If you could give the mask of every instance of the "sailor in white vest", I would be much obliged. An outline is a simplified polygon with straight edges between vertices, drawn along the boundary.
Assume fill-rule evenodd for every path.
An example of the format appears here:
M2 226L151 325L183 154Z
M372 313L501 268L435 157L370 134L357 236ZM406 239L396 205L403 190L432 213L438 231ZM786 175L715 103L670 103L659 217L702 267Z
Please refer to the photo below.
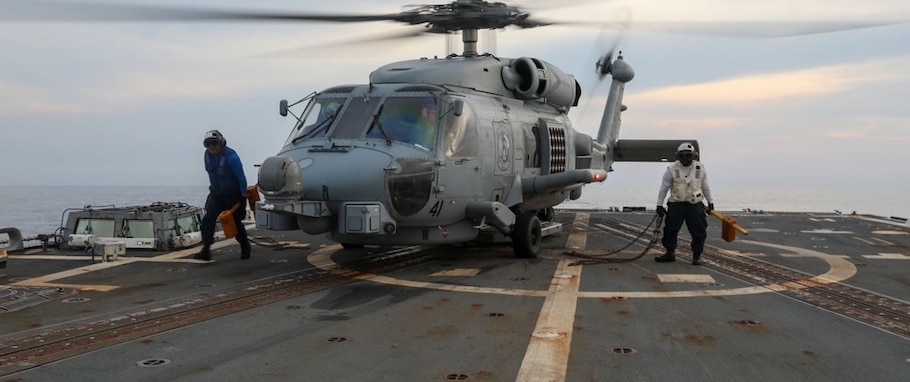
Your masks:
M707 221L706 212L715 209L704 165L695 159L698 156L692 143L682 143L677 150L677 161L667 168L662 180L657 203L657 214L662 217L666 215L662 245L666 248L666 253L654 259L658 262L675 262L675 251L677 247L677 237L684 221L692 238L691 247L693 254L692 265L701 265L701 257L706 237ZM667 197L669 192L668 208L664 208L663 204ZM706 211L703 201L707 201L708 206Z

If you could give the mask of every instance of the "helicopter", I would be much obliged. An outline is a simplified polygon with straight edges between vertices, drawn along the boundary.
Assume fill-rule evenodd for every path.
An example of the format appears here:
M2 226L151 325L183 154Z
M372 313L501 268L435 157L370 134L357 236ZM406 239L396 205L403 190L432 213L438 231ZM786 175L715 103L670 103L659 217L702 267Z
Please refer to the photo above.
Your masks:
M592 65L600 78L611 83L597 135L592 137L573 126L568 113L579 104L583 89L575 77L543 59L530 56L508 58L478 51L478 31L515 27L525 29L561 24L536 18L523 8L484 0L456 0L446 4L416 5L402 12L386 14L333 14L239 11L158 6L42 1L25 2L0 19L55 21L271 21L352 22L391 21L423 28L401 36L460 33L464 51L442 57L412 59L386 64L372 71L366 83L337 85L310 94L294 102L279 101L279 115L292 117L293 128L278 152L260 162L257 185L264 198L255 205L256 227L273 230L301 230L310 235L324 235L348 249L372 245L461 245L490 235L511 241L516 257L537 257L544 236L559 230L554 207L568 200L580 199L585 184L604 182L616 161L670 162L682 141L698 145L695 139L651 140L619 139L625 84L634 79L634 71L621 54L606 52Z
M506 58L477 52L478 31L486 29L543 27L552 23L535 19L521 8L479 0L459 0L448 4L420 6L399 14L376 16L318 16L320 20L386 20L426 25L425 33L461 33L464 52L440 58L424 58L390 63L372 71L366 84L332 86L293 103L281 100L279 110L281 116L294 115L295 125L279 153L262 161L259 171L259 188L265 199L257 204L257 227L277 230L300 229L309 234L325 234L345 248L359 248L365 245L440 245L470 242L487 232L510 239L517 257L537 257L544 235L559 229L553 206L580 198L585 184L605 181L615 161L669 162L682 142L697 144L697 140L619 140L624 86L634 78L634 71L620 53L614 60L612 51L602 56L594 65L600 78L611 77L611 87L596 138L574 129L567 113L578 104L582 89L576 78L544 60L533 57ZM297 104L305 104L299 116L290 111Z
M490 236L510 241L517 257L536 257L540 251L543 237L560 229L553 207L581 197L585 185L605 181L616 162L671 162L680 143L689 142L699 151L696 139L637 140L619 138L625 85L634 78L634 72L621 53L615 56L612 47L592 64L598 77L611 83L596 136L591 136L573 126L568 113L579 104L583 89L575 77L539 57L508 58L478 51L478 31L517 28L525 29L584 22L559 22L540 19L524 8L485 0L457 0L442 4L413 5L403 12L382 14L342 14L272 11L244 11L170 6L35 0L21 1L9 0L1 3L0 21L335 22L339 23L387 21L419 27L391 38L435 34L448 35L461 34L463 53L431 58L419 58L386 64L371 72L366 83L338 85L314 92L295 102L279 101L279 115L293 117L293 128L280 150L259 165L258 186L265 199L256 204L256 227L274 230L300 230L313 235L324 234L347 249L372 245L433 245L462 244ZM897 20L872 22L769 23L638 23L635 28L668 32L725 29L720 33L771 37L823 33L901 23Z

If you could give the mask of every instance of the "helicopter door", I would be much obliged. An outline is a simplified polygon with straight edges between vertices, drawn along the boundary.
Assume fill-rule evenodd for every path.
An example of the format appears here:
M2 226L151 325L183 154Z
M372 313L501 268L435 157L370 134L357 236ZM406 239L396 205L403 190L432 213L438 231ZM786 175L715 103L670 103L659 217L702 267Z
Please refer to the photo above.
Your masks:
M453 204L463 205L473 200L483 197L481 193L482 174L477 171L478 167L483 167L481 153L486 151L481 147L482 141L478 131L475 113L468 103L463 103L462 110L458 116L451 112L445 113L440 123L441 134L440 135L439 154L444 157L444 164L440 165L437 172L436 196L437 200L430 212L435 217L461 217L459 210L454 208L443 208Z

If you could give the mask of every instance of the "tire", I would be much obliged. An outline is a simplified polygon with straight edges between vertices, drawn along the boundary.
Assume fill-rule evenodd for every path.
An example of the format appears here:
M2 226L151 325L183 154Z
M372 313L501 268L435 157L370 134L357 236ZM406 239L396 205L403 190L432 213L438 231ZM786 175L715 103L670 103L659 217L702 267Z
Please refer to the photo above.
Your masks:
M364 247L364 244L343 243L340 243L344 249L360 249Z
M515 255L520 258L536 258L541 248L542 236L541 225L540 220L535 213L524 213L517 217L511 236Z

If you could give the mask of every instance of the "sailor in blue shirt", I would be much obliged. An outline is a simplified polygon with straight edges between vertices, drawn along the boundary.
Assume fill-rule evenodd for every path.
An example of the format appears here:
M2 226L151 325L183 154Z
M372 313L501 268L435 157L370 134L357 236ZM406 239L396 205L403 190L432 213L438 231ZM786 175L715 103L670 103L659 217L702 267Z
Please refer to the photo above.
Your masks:
M251 250L251 246L242 222L246 214L247 183L241 161L236 151L226 145L226 140L218 130L212 130L205 133L203 143L206 148L204 155L204 164L210 180L209 193L205 206L205 214L202 220L202 225L201 229L203 248L194 258L207 261L211 260L210 246L214 241L214 235L219 214L223 211L232 209L239 203L233 214L237 230L235 238L241 246L241 259L249 259Z

